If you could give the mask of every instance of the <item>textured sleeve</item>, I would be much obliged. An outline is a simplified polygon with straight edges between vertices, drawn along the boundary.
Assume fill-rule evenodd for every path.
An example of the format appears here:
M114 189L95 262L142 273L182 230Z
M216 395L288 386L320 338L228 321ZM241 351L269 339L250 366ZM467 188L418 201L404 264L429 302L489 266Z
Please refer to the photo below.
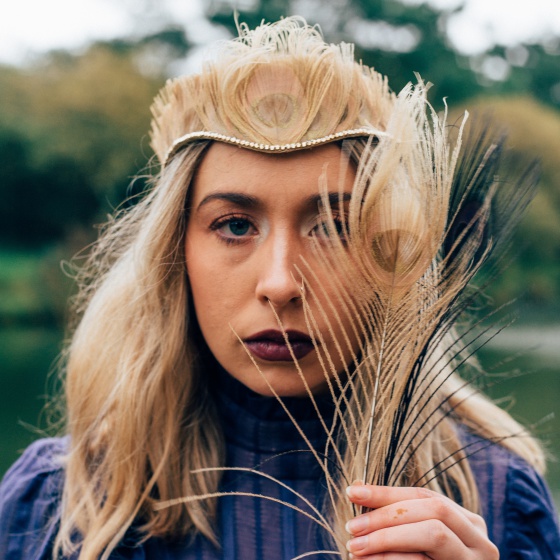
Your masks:
M0 559L5 560L47 560L52 558L52 546L58 527L58 512L63 480L63 471L59 459L65 453L66 439L42 439L32 444L6 474L0 486Z
M560 534L557 514L549 491L542 477L530 466L521 459L511 456L506 481L506 497L503 511L505 524L504 548L501 552L501 558L516 560L560 560Z

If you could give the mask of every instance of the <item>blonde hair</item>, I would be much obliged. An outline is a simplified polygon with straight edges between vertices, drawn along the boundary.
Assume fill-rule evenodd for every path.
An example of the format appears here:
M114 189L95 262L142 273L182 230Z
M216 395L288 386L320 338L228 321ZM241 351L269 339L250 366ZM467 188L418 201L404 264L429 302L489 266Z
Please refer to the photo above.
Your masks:
M80 549L80 560L106 559L137 520L141 537L193 535L198 532L215 541L213 526L216 509L215 500L189 501L177 507L155 508L157 504L179 497L209 494L218 491L219 473L200 469L224 466L224 445L215 405L208 391L203 350L196 345L197 325L191 309L183 248L189 189L207 142L190 142L166 162L152 190L135 207L113 220L93 249L81 279L81 290L74 309L81 318L69 346L66 374L67 429L71 440L66 460L61 523L55 546L55 554ZM443 417L437 425L427 423L423 433L429 435L403 480L410 482L446 459L457 464L462 444L455 428L457 420L489 440L497 440L542 471L544 463L540 446L508 415L452 374L438 390L455 415ZM450 495L457 491L465 506L475 511L479 508L476 487L467 461L461 461L439 483L436 478L428 485ZM374 125L384 134L394 101L382 79L374 78L382 95L381 119ZM159 133L156 150L163 160L181 128L166 135ZM302 27L289 20L276 24L277 41L284 45L291 28ZM318 32L305 28L296 43L301 50L305 37L315 46ZM272 28L267 28L266 43L269 55L273 50ZM156 115L165 111L158 101ZM243 65L239 62L234 71L243 71ZM260 29L253 37L263 37ZM242 127L234 123L237 134ZM523 432L523 437L508 437Z
M77 529L84 537L80 558L96 558L105 550L103 557L118 543L135 518L143 517L142 529L148 536L197 530L213 539L211 520L216 505L209 503L174 509L153 515L153 500L204 492L216 487L217 477L213 474L191 475L191 469L223 462L222 437L217 425L215 409L204 382L204 366L192 341L193 318L188 315L189 300L183 248L186 194L204 145L192 145L165 169L156 188L143 201L112 224L97 244L85 269L81 293L76 304L77 311L83 314L69 347L66 380L67 428L70 435L70 451L67 457L61 526L56 545L59 550L73 550L72 535Z

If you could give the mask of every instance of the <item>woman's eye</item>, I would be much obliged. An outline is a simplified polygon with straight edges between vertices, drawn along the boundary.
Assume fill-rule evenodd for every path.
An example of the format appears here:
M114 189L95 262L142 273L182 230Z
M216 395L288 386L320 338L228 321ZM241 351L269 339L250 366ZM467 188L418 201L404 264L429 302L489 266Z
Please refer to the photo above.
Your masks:
M340 238L344 240L346 237L346 233L345 228L343 222L339 219L333 219L332 226L334 227L329 226L329 222L325 221L321 222L314 227L311 233L322 238L330 238L334 234Z
M252 223L248 219L235 217L231 217L220 221L219 221L212 226L212 229L218 232L220 236L228 240L234 240L251 236L255 233L255 229Z
M249 222L245 220L236 219L229 222L224 226L227 232L232 234L235 236L242 236L247 234L251 226Z

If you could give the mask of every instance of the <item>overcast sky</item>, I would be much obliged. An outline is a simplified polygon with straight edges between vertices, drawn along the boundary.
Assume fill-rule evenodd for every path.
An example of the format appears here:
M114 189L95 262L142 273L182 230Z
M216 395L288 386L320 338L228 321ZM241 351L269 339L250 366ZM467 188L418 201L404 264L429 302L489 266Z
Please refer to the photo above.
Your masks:
M136 29L140 19L146 25L146 10L149 0L13 0L3 3L0 13L0 62L18 64L34 53L56 48L78 49L94 39L124 36ZM508 45L523 41L537 41L548 35L560 36L560 0L465 0L466 7L461 14L453 17L449 28L453 42L462 51L469 54L480 52L495 42ZM189 26L194 31L198 31L196 39L206 35L200 21L202 15L201 0L159 0L158 11L153 20L154 31L159 23L172 21ZM441 7L457 5L460 0L430 0L431 4ZM411 4L418 4L423 0L402 0Z

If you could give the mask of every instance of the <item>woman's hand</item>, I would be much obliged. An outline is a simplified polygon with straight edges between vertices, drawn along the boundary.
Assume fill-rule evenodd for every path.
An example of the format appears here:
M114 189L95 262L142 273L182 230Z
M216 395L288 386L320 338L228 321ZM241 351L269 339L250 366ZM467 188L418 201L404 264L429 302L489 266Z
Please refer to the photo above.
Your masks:
M346 544L352 558L395 560L412 560L429 558L433 560L495 560L499 558L498 548L488 539L486 525L483 518L465 509L443 495L423 488L374 486L355 483L347 489L349 499L355 504L373 510L355 517L347 525L347 529L353 538Z

